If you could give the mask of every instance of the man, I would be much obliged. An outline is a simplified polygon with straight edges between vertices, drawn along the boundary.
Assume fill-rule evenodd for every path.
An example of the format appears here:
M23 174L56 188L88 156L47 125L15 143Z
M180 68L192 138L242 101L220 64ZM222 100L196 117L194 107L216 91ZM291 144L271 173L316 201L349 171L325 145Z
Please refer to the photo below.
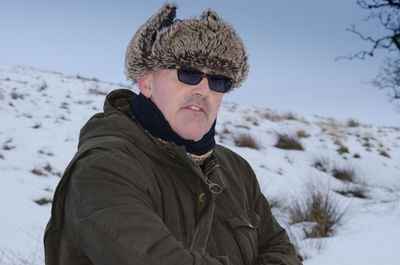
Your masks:
M128 46L125 65L127 77L137 84L141 93L137 95L129 90L117 90L110 93L105 100L104 113L95 114L81 130L78 151L65 172L54 195L52 214L44 238L46 264L93 264L97 265L126 264L144 265L161 264L288 264L301 264L297 257L284 229L278 224L272 215L268 204L261 192L256 178L249 164L237 154L215 143L214 137L217 113L224 94L241 85L248 73L247 53L241 40L231 26L225 22L212 10L205 11L200 18L176 20L176 4L165 5L139 29Z

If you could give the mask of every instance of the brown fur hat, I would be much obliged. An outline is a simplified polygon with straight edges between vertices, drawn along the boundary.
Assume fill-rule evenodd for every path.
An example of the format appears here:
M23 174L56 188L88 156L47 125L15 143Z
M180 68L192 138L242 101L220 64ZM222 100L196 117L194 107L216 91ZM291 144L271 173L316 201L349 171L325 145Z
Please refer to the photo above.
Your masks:
M128 45L125 60L125 73L128 79L134 83L144 74L159 70L172 68L178 66L183 66L198 69L207 68L213 73L228 76L233 80L232 88L238 87L243 83L247 76L249 70L248 57L244 44L231 25L222 20L217 13L210 9L206 11L198 18L190 18L182 21L178 20L174 21L176 14L177 5L173 4L165 3L161 9L141 26Z

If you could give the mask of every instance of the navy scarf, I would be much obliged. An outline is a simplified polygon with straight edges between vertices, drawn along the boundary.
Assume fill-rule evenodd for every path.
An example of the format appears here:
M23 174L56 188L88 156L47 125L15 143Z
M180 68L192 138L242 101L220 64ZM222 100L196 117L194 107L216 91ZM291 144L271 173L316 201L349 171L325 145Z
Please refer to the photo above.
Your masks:
M215 148L215 130L216 120L213 124L208 133L206 133L200 141L186 140L175 133L162 113L154 103L153 101L147 98L140 92L139 95L135 95L131 100L131 108L134 114L133 120L138 123L147 131L152 135L166 141L170 141L179 146L185 146L187 152L197 155L202 155Z

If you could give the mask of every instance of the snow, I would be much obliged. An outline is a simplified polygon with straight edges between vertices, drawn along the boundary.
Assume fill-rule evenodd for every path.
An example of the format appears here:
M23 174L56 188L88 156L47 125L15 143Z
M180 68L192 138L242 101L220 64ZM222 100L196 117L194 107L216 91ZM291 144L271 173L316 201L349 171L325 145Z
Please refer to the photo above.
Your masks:
M360 124L353 127L329 118L313 116L300 117L293 113L283 113L269 109L256 107L250 108L225 101L221 106L216 129L217 141L243 156L252 166L258 178L263 192L273 205L273 212L281 223L288 231L303 258L306 265L323 264L398 264L398 248L400 241L400 128ZM0 180L0 264L44 264L42 238L51 210L50 203L40 205L34 201L43 199L50 200L62 173L75 152L80 129L89 117L102 110L105 94L117 88L126 88L121 85L103 82L96 79L65 75L22 66L0 65ZM310 186L332 196L337 203L339 210L344 213L332 236L324 238L304 238L304 227L314 224L291 224L288 209L293 203L305 200L310 191ZM279 135L296 136L302 129L309 137L298 138L305 150L285 150L274 147ZM333 177L333 171L338 168L353 169L355 176L353 182L345 182ZM242 135L250 135L261 148L236 147L234 139ZM360 198L340 195L356 189L362 190L367 198ZM348 148L348 153L339 154L337 150L341 145ZM322 161L324 171L315 167L315 161Z

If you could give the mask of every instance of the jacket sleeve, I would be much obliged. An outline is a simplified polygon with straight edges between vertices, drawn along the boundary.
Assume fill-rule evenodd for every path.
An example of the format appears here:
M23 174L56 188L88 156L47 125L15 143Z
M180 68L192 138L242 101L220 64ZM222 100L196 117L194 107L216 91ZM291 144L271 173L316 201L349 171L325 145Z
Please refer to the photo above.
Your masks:
M279 224L272 214L270 207L264 195L261 192L256 203L256 213L261 217L259 229L259 256L254 265L300 265L302 264L296 254L294 247L290 242L289 238L285 230Z
M300 265L302 264L297 255L294 247L290 242L290 240L284 228L280 226L271 211L270 205L260 189L258 181L254 172L249 164L246 161L244 166L249 173L248 178L251 179L251 188L248 189L249 198L252 198L252 202L248 203L254 207L254 211L260 218L258 229L259 255L255 262L255 265Z
M65 209L65 226L69 234L78 247L91 261L95 265L123 264L148 265L172 264L176 265L191 264L197 265L204 264L232 264L227 257L214 257L204 256L197 252L191 252L183 247L181 243L175 239L162 220L155 212L153 203L148 192L149 188L144 177L135 177L143 168L138 161L136 164L129 163L115 156L96 149L77 161L73 171L67 194Z

